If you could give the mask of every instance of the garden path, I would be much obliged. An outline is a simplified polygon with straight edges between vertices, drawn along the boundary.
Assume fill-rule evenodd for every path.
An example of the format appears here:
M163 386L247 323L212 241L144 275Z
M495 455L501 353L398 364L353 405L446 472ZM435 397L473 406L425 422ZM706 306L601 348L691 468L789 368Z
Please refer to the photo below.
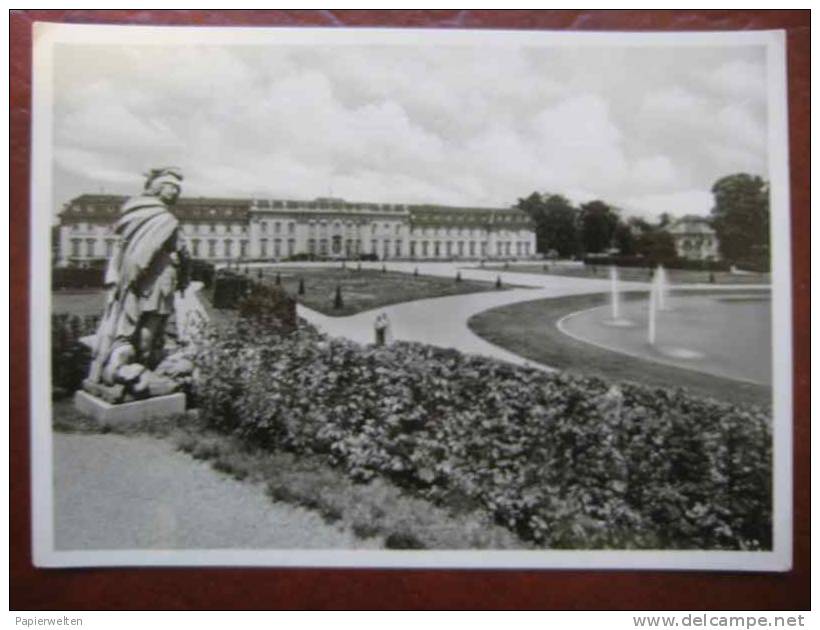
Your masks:
M169 442L143 436L70 434L55 432L53 436L55 548L59 550L146 549L243 549L360 548L381 546L377 539L360 540L350 532L325 523L317 513L286 504L272 502L260 484L241 482L215 471L207 464L176 451Z

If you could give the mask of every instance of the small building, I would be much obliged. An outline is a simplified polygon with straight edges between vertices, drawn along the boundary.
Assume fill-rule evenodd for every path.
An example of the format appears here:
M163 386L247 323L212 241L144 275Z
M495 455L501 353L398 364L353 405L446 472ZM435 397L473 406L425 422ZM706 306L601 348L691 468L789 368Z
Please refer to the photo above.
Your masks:
M385 259L456 259L527 258L535 255L535 231L531 218L518 208L490 208L348 202L341 199L320 198L311 201L208 198L180 198L171 210L181 222L181 233L192 256L214 262L241 261L275 261L301 256L323 259L357 258L364 255ZM111 256L117 242L111 230L125 196L85 194L68 202L59 214L59 264L84 266Z
M719 246L719 240L715 231L707 218L694 215L686 215L673 223L668 229L674 240L676 251L679 258L691 260L713 261L720 259Z

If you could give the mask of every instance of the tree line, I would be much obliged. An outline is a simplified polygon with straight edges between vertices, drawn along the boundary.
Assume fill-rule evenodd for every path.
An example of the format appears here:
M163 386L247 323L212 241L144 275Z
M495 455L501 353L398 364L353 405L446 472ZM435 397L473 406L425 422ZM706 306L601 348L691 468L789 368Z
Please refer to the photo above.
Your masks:
M559 194L534 192L527 197L518 200L517 207L528 214L535 224L537 250L540 254L563 258L582 258L591 254L617 254L623 256L642 256L651 261L665 261L677 258L674 240L669 230L673 222L671 215L664 211L655 222L638 217L623 217L617 207L601 200L596 200L575 206L565 197ZM717 180L712 188L714 203L708 220L718 236L720 256L728 262L755 268L769 268L769 184L760 177L739 172Z

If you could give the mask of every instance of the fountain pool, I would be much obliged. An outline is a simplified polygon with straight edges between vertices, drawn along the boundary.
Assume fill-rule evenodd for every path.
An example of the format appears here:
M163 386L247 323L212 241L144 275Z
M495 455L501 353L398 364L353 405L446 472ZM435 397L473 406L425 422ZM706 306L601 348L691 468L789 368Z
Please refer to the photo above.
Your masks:
M647 341L647 331L650 324L647 298L620 303L619 315L635 323L632 328L613 329L608 323L611 307L603 306L571 314L559 321L558 325L562 332L580 340L611 350L637 357L732 379L771 386L771 303L768 294L666 296L666 310L657 313L653 345Z

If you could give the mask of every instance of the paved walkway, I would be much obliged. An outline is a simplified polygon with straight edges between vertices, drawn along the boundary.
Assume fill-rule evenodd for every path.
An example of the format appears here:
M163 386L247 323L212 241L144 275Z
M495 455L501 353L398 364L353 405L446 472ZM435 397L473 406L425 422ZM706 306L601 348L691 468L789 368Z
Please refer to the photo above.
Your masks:
M174 450L169 442L148 437L72 434L54 432L54 502L55 548L59 550L152 549L277 549L322 548L342 549L379 547L377 539L360 540L348 531L326 524L316 512L271 501L260 484L241 482L213 470L209 465Z

